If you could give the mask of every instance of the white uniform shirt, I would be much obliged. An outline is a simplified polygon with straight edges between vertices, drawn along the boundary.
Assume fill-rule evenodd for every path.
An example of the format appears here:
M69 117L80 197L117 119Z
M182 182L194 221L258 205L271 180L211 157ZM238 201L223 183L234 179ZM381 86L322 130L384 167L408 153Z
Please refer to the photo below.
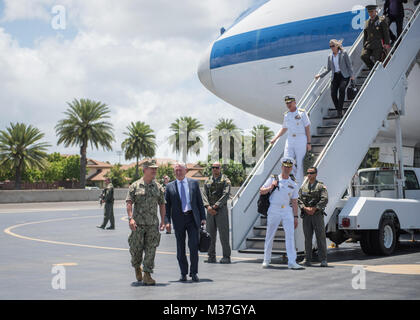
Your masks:
M290 208L290 199L298 199L298 186L292 179L288 178L287 180L281 178L281 174L278 178L279 178L278 187L280 188L275 188L273 192L271 193L270 198L270 205L273 205L277 207L286 208ZM274 177L270 177L266 182L263 187L268 188L272 183L275 179Z
M333 71L338 72L340 72L341 71L339 65L339 54L336 55L336 57L333 53L332 56L332 62L333 60L335 70Z
M283 124L283 128L287 128L288 130L288 134L306 134L305 129L309 124L310 126L310 121L305 110L303 109L297 109L295 110L297 111L293 112L288 111L285 115Z

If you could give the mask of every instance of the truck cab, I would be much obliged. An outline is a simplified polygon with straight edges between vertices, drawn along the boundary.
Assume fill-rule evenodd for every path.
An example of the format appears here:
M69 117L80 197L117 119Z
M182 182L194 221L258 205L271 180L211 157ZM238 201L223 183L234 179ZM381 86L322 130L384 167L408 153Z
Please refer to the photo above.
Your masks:
M362 169L358 171L358 177L355 182L357 183L353 185L355 196L366 197L391 198L395 199L398 198L396 176L397 178L397 171L393 168L371 168L367 169ZM406 199L413 199L420 200L420 168L405 167L404 170L405 186L404 190Z
M394 168L372 168L359 170L353 180L350 198L343 199L342 207L336 209L337 219L329 220L333 227L327 235L334 243L340 243L350 238L359 242L364 253L370 255L391 255L394 250L401 234L411 234L413 240L415 234L420 232L420 168L406 167L404 171L404 187L402 191L398 190L398 171Z

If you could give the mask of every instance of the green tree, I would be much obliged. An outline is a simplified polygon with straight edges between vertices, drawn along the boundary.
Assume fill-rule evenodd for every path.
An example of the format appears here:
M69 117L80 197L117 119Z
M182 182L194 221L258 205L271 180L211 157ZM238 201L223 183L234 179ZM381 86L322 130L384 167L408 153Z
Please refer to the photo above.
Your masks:
M173 133L169 138L169 142L175 152L182 154L182 160L185 164L187 161L187 155L194 152L196 155L200 155L200 149L203 145L202 138L198 133L203 130L203 126L196 118L188 117L181 117L177 119L170 125L170 129Z
M135 158L136 160L135 179L138 179L139 175L139 160L143 157L152 157L155 155L155 151L156 147L154 131L148 125L143 122L137 121L139 122L131 122L130 126L127 127L128 132L123 133L128 136L122 143L121 146L125 153L125 159L128 160Z
M43 142L38 142L45 136L37 128L21 123L11 123L9 128L0 131L0 166L14 172L15 184L15 189L21 189L22 175L24 171L30 168L34 168L43 169L46 164L47 155L46 151L50 144Z
M78 181L80 176L80 156L76 155L71 155L73 156L65 157L63 160L63 180L74 180Z
M143 170L139 170L138 174L137 172L138 177L136 177L136 167L132 167L126 170L125 169L125 173L126 177L130 178L130 184L136 181L142 177L143 177Z
M117 165L112 166L110 170L105 176L106 177L110 178L112 183L114 187L123 187L126 182L126 173L125 171L121 169L121 165L119 164L115 164Z
M58 139L57 145L63 143L65 147L76 146L80 146L80 187L84 189L86 184L86 180L87 148L89 143L98 150L100 146L105 150L109 151L112 150L111 143L114 141L113 128L111 123L103 120L110 117L109 115L110 111L107 105L87 99L74 99L72 103L68 103L68 108L65 112L66 118L59 121L55 128Z
M233 121L233 119L228 119L220 118L214 129L209 133L209 139L214 151L211 153L213 157L220 159L224 158L223 151L223 146L227 147L226 144L229 140L229 154L228 156L230 160L235 160L235 153L239 157L242 152L242 132L236 125ZM214 153L218 150L218 154Z
M232 184L232 186L239 186L245 181L246 177L246 172L242 164L240 163L236 163L232 160L229 160L229 162L225 164L222 163L222 160L218 161L223 164L222 165L222 173L224 174L229 178ZM212 175L212 168L211 170L212 163L208 162L205 166L204 172L203 172L205 176L209 176ZM202 165L203 167L203 164L199 164Z
M163 165L158 168L156 178L159 183L163 184L164 180L164 176L167 175L170 179L170 181L175 180L175 177L174 170L170 164L166 164L168 165Z

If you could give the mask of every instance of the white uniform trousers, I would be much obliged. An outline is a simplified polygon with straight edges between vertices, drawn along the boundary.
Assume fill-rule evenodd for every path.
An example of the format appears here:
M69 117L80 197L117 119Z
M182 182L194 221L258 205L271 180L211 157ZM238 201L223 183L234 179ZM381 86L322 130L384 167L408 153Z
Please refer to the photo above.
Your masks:
M288 264L292 264L296 262L296 253L294 235L294 220L292 208L288 206L281 208L280 206L270 205L268 210L267 223L267 227L264 250L264 261L269 263L271 259L274 237L280 223L282 223L285 234L286 248L288 260Z
M306 134L298 134L294 136L291 134L289 134L285 145L284 156L292 158L296 160L296 166L294 166L292 172L295 177L297 181L299 187L303 182L304 177L303 168L303 161L306 154L307 148L307 138Z

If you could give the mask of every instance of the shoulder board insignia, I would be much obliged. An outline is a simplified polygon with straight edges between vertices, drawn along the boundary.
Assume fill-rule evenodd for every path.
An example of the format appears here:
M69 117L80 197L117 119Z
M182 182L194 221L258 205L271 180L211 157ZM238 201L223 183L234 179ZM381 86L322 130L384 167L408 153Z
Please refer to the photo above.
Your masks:
M290 185L288 185L288 188L293 189L294 189L294 186Z
M289 111L287 111L283 113L285 114L283 115L287 115L289 112Z

